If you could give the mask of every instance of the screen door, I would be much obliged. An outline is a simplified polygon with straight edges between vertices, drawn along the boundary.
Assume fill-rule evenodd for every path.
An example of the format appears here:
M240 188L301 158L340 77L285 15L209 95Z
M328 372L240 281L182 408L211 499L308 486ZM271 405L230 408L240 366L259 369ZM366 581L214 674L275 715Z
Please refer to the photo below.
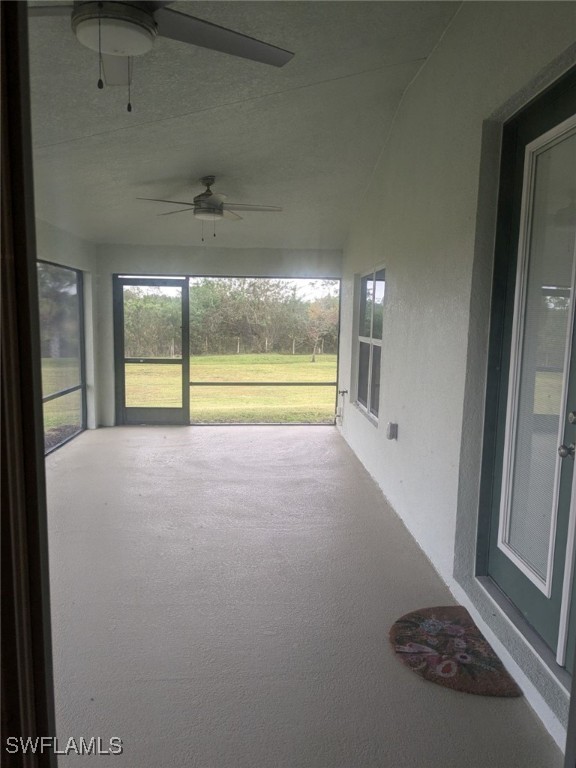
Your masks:
M185 278L137 278L117 275L114 280L115 335L116 411L118 424L189 424L188 287Z

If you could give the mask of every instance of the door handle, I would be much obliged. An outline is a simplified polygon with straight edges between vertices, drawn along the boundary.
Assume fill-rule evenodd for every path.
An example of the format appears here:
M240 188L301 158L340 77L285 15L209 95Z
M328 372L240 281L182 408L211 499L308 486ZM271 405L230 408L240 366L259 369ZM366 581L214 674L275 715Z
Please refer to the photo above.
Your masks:
M576 445L573 443L569 445L563 444L558 448L558 454L561 458L565 458L569 457L574 458L576 450Z

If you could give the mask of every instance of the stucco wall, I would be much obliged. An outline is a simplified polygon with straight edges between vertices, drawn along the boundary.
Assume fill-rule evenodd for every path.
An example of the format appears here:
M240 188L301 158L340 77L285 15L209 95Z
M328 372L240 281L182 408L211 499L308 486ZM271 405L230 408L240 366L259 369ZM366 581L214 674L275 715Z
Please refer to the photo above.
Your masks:
M447 583L458 590L453 578L461 440L470 430L481 434L482 420L463 412L470 323L470 304L475 245L483 122L523 88L575 41L576 7L573 3L464 3L426 65L406 92L388 136L345 250L343 269L343 328L340 388L352 389L354 275L381 265L387 269L379 424L376 428L354 404L345 402L341 431ZM479 332L477 348L471 339L470 354L484 360L489 304L487 296L473 327ZM387 421L399 422L398 441L384 439ZM565 701L556 707L554 716L564 720L566 712Z
M94 266L94 259L96 250L95 245L41 220L37 219L36 224L37 258L92 273Z
M123 272L127 274L158 274L210 276L301 277L313 277L338 278L341 274L342 252L337 250L243 249L219 248L215 239L214 244L190 247L103 245L98 245L98 259L102 270L110 274Z

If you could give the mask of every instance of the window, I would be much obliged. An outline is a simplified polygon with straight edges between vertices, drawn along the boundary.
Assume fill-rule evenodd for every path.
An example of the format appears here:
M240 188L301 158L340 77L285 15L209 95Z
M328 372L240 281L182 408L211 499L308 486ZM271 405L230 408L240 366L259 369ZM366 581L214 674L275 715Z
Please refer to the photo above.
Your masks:
M49 452L85 429L85 377L84 373L82 273L76 270L38 261L37 269L38 275L43 403L45 452Z
M383 324L383 313L385 289L385 271L380 269L362 277L360 283L360 296L358 334L358 360L357 403L372 416L377 418L379 410L381 355Z

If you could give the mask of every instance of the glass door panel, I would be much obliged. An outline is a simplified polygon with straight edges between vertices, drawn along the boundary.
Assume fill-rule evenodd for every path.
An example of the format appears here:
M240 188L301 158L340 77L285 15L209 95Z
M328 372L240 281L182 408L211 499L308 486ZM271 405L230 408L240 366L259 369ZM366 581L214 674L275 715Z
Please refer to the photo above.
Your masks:
M571 118L526 144L520 206L515 296L507 311L512 323L509 374L500 398L507 410L501 415L498 428L502 441L502 472L499 498L494 497L488 566L488 573L557 656L558 664L565 665L572 580L567 574L574 556L568 538L575 459L560 449L575 443L576 429L568 414L576 409L576 385L574 353L574 300L576 261L576 210L570 196L576 174L576 118Z
M513 362L516 391L511 393L516 410L513 429L508 445L511 475L507 530L503 531L503 542L510 547L545 589L551 576L553 542L551 538L557 503L556 494L561 462L556 449L564 407L562 396L570 357L572 307L572 278L574 263L574 234L567 228L556 228L554 221L554 191L560 188L567 167L576 176L576 132L569 137L538 154L535 160L531 227L527 236L526 261L519 285L524 294L523 302L517 313L517 333L521 348L519 358Z

